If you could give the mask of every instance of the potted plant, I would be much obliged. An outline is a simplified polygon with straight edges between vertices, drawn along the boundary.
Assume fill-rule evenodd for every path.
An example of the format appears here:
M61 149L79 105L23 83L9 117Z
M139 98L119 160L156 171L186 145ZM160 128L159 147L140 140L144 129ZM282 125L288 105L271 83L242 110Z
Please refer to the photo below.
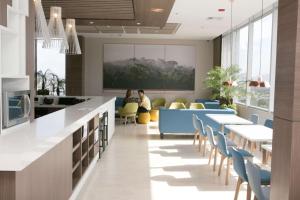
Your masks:
M37 92L38 95L49 95L50 92L48 88L46 88L48 84L50 72L50 70L47 70L44 72L41 70L36 73L37 78L37 82L41 87L41 89L38 89Z
M212 93L212 97L210 98L219 100L220 102L221 107L225 108L229 107L235 109L236 109L236 107L233 103L233 98L238 96L239 94L240 88L238 84L237 83L239 75L240 70L238 66L231 66L226 68L217 66L216 66L208 72L206 80L204 82L207 88L211 89Z

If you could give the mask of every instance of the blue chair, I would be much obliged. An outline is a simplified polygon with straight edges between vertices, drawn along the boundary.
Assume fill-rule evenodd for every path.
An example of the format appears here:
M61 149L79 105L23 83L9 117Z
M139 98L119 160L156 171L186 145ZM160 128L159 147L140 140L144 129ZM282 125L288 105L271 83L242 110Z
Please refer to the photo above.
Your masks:
M250 117L250 121L254 123L252 124L258 124L259 118L260 117L256 114L252 114Z
M209 126L207 124L206 128L206 132L208 140L210 144L211 149L210 152L209 160L208 165L210 165L212 156L214 152L214 161L213 170L214 172L216 168L217 152L218 154L217 147L217 143L214 137L214 136L218 134L216 133L219 131L213 131L213 129ZM236 144L230 140L226 140L227 144L227 146L236 146Z
M265 126L272 129L273 127L273 120L270 119L266 119L264 125Z
M202 142L203 141L204 143L203 156L205 156L206 146L207 138L207 134L204 128L204 127L203 123L201 119L199 119L197 115L193 114L193 123L195 128L198 133L196 137L196 135L195 133L194 140L194 144L195 142L195 138L198 137L199 139L199 152L201 152Z
M251 162L247 162L246 165L246 170L248 178L248 182L249 182L251 188L255 195L255 199L260 200L269 200L270 198L270 187L262 187L261 184L261 171L260 167L256 165Z
M237 200L238 198L239 193L241 184L245 182L247 182L247 200L250 200L251 198L251 188L248 182L248 177L246 172L245 161L244 157L243 156L238 150L234 148L230 148L229 150L232 155L233 161L233 167L235 171L238 175L239 177L237 183L235 195L234 200ZM261 179L260 183L263 185L270 185L271 174L270 171L264 170L260 170Z
M197 115L193 114L192 116L193 126L195 129L193 144L194 146L196 142L196 141L199 137L200 128L199 125L198 121L199 119Z
M229 152L227 143L226 138L223 133L219 132L218 131L217 138L218 140L217 144L218 150L221 155L221 160L219 168L218 175L219 176L221 175L221 171L223 164L224 161L227 157L227 168L226 172L225 185L228 185L230 164L231 162L232 155L230 151ZM246 151L242 149L238 149L238 150L244 158L245 157L252 158L253 156L252 154L247 151Z

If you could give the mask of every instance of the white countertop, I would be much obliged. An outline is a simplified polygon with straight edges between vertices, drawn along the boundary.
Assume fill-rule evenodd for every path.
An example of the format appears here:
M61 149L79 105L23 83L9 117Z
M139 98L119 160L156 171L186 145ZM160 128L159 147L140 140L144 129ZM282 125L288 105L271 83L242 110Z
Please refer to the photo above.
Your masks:
M77 104L36 119L33 122L15 127L8 133L0 136L0 171L21 171L41 156L47 152L69 136L89 120L99 113L104 111L106 104L112 101L115 101L115 97L93 97L88 101Z

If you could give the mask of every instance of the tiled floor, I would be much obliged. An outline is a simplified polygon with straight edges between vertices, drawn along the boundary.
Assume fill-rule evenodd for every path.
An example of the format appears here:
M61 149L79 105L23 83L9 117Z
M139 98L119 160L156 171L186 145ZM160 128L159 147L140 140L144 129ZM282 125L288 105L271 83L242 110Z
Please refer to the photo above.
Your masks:
M125 127L124 125L117 125L115 134L108 149L103 157L97 164L96 168L81 192L78 199L83 200L97 200L101 199L106 200L184 200L182 199L195 200L207 199L212 200L233 200L236 181L236 176L232 170L229 187L224 185L225 177L225 168L222 172L221 177L218 177L216 172L213 172L212 167L207 165L208 159L200 155L196 147L192 145L192 139L166 136L164 140L159 139L157 124L152 123L147 126L130 124ZM245 187L243 187L239 199L246 199Z

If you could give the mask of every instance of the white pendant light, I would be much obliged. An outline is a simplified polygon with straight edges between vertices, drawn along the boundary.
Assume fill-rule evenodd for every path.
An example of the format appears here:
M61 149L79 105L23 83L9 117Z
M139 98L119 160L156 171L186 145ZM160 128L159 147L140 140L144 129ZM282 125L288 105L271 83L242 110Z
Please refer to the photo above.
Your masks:
M81 54L81 50L77 34L76 30L76 26L75 19L67 19L66 22L66 28L65 30L68 44L69 48L64 50L62 47L61 52L61 53L65 53L71 55L77 55Z
M42 0L33 0L35 8L36 18L35 16L36 24L36 38L39 39L43 39L45 43L49 44L50 42L50 35L45 16L41 1Z
M50 10L50 17L48 26L51 40L49 44L44 43L43 46L45 48L59 48L68 49L68 43L66 37L62 20L61 7L51 7Z

